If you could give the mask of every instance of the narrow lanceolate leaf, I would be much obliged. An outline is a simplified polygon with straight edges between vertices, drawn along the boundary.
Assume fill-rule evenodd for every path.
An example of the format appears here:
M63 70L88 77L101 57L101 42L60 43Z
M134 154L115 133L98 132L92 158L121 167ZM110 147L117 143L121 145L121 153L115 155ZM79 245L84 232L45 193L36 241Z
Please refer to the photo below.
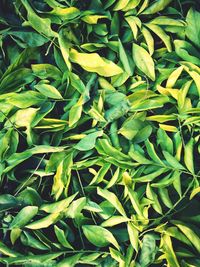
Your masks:
M51 27L51 20L47 18L42 18L36 14L36 13L32 8L28 1L26 0L22 0L22 3L26 9L28 14L28 24L30 24L34 29L40 33L41 33L49 37L57 37L57 33L52 30Z
M166 160L171 167L177 169L181 169L179 170L186 169L182 166L183 165L179 163L176 159L177 158L175 158L170 154L168 153L170 152L164 151L163 150L163 154Z
M150 32L147 28L143 27L142 28L141 30L143 35L148 47L149 53L151 55L151 57L154 52L154 40L151 33Z
M118 0L116 4L113 9L115 11L121 10L121 9L125 8L129 1L130 0Z
M41 219L35 221L27 225L26 224L26 228L35 230L37 229L41 229L46 228L53 224L59 219L60 215L59 213L54 213L49 215L45 217L44 217Z
M176 225L185 235L191 242L198 252L199 254L200 252L200 239L198 235L191 229L192 228L188 226L181 222L177 221L172 221L172 223Z
M142 206L140 205L137 192L134 192L131 188L127 188L129 197L134 210L135 210L138 215L142 217L143 217L142 208Z
M124 48L119 38L119 53L120 59L123 65L125 71L131 76L133 72L133 70L130 65L128 57Z
M155 178L160 177L158 176L168 171L168 169L166 168L159 168L158 170L147 175L142 176L138 177L137 175L134 177L134 181L137 182L139 182L144 183L153 181Z
M123 224L122 223L130 221L131 220L123 216L119 216L115 215L117 216L113 216L108 219L101 224L102 227L112 227L119 224Z
M200 47L200 28L198 22L200 18L200 12L199 12L193 8L191 8L188 12L186 19L187 23L186 32L187 37L196 45L199 47Z
M175 86L176 82L181 74L184 68L185 67L181 66L179 67L172 72L169 77L167 81L166 87L173 88Z
M173 51L172 50L170 39L170 37L163 31L165 30L161 30L163 29L157 25L152 24L150 23L146 23L148 24L144 24L152 31L162 40L166 47L169 52Z
M57 169L57 171L54 177L54 180L52 188L52 194L56 195L55 196L56 201L60 196L62 193L64 189L64 183L63 179L64 173L64 161L61 161Z
M134 227L132 223L128 222L127 227L128 232L130 239L131 245L132 245L136 252L138 252L138 246L139 234L138 230Z
M61 51L62 55L67 66L70 71L71 69L71 64L69 60L69 54L70 46L70 42L67 38L67 32L66 32L63 30L62 29L59 33L58 38L59 44Z
M152 58L148 52L143 48L142 47L137 45L138 44L133 44L132 48L132 52L133 58L134 61L139 70L140 70L152 80L154 81L155 79L155 67L154 62Z
M61 212L66 209L67 209L70 204L74 199L76 197L77 193L74 194L66 198L56 202L50 203L45 203L40 206L40 210L42 210L46 212L47 213L52 213Z
M189 69L188 67L184 67L184 68L192 78L194 80L197 90L197 91L200 97L200 74L197 72L193 70L189 70Z
M152 143L151 143L148 139L145 143L147 150L148 153L151 159L155 162L162 166L163 164L163 163L159 157L158 156Z
M135 39L137 39L138 29L138 28L135 17L131 16L127 17L125 19L129 25L132 31L134 38Z
M97 193L101 196L106 199L117 209L119 213L126 217L126 213L122 205L114 193L111 192L106 189L102 189L98 187L97 189Z
M107 16L103 15L87 15L83 17L82 20L87 23L90 24L97 24L98 20L100 19L107 18Z
M82 139L75 147L77 150L84 151L90 150L94 148L95 147L96 139L101 136L102 136L103 132L104 131L99 131L89 134Z
M160 214L162 214L162 208L158 200L157 194L154 192L150 184L148 184L146 190L146 194L149 199L153 201L152 208L153 206L154 210Z
M35 89L37 90L45 96L50 97L48 98L59 99L63 99L61 94L60 93L54 86L47 84L37 84L36 86L35 84Z
M61 244L63 246L70 249L74 249L73 248L67 240L65 235L64 231L55 225L54 228L55 233L58 240Z
M194 140L192 137L185 146L184 157L184 161L187 168L190 172L194 174L194 158L193 154Z
M145 234L142 240L142 244L141 253L139 257L139 262L141 266L147 267L151 265L151 263L153 263L155 259L156 253L156 237L152 234L146 233L148 234Z
M162 10L168 5L169 5L170 2L172 2L172 0L159 0L155 2L143 11L142 14L148 15L149 14L153 14L158 12Z
M81 117L83 106L83 97L81 96L76 104L70 109L69 116L69 127L75 126L73 125L76 124Z
M196 195L200 193L200 187L198 187L194 189L193 190L190 195L190 200L194 198Z
M85 225L81 228L83 228L83 232L87 239L93 244L98 247L104 247L108 245L109 244L113 244L118 250L119 248L119 246L115 238L111 232L104 228L100 226L92 225Z
M111 187L115 184L116 184L117 181L120 175L120 168L118 167L112 177L109 182L106 186L106 190L107 189Z
M58 262L57 266L60 267L73 267L78 263L80 258L81 258L82 254L83 253L78 253L72 256L68 256L66 257L62 260Z
M100 57L100 55L96 53L80 53L74 49L71 49L70 52L70 57L71 61L78 64L84 69L89 72L95 72L99 74L101 76L109 77L122 73L123 71L120 67L111 61L107 59Z
M21 254L11 249L2 242L0 240L0 250L1 254L11 257L16 257L21 256Z
M165 234L164 234L162 238L162 247L164 251L165 255L166 258L169 265L169 266L180 267L180 266L177 259L176 255L173 248L171 239L169 235Z
M11 229L15 228L19 228L23 227L36 215L38 211L38 207L34 206L26 206L28 207L24 207L16 216L13 220L10 226Z

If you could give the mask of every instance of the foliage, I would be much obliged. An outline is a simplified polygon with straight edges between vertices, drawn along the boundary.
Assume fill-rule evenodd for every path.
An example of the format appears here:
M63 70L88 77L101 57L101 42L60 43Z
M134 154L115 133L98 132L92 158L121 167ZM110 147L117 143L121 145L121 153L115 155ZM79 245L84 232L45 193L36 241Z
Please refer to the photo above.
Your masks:
M199 160L200 146L199 142L200 110L200 13L198 1L192 0L149 0L36 0L0 0L0 7L0 188L1 192L0 199L1 238L0 249L2 266L60 266L145 267L149 266L194 267L200 266L200 212L199 207L200 177Z

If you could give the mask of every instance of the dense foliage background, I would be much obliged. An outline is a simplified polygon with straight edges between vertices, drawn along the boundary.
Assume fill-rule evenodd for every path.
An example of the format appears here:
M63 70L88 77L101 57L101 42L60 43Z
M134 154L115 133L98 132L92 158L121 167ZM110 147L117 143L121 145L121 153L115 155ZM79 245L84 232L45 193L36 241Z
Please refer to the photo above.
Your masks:
M199 140L200 112L200 6L198 0L81 0L0 0L0 193L0 258L1 266L47 266L70 267L74 266L131 267L163 266L174 267L200 267L200 188L199 184L200 172L199 156L200 150Z

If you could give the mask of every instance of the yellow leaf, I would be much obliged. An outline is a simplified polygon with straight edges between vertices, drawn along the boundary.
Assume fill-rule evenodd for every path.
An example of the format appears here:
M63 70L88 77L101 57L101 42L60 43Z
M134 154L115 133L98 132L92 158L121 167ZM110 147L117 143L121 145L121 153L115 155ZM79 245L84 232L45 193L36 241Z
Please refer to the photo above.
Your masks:
M89 72L95 72L102 76L106 77L110 77L122 73L123 71L120 67L111 61L99 56L99 54L95 53L80 53L74 49L71 49L70 52L70 57L71 61L78 64L84 69Z
M200 193L200 187L195 188L193 191L192 191L190 196L190 200L194 197L199 193Z
M160 128L166 131L172 132L176 132L179 130L174 126L163 124L159 124Z
M174 87L175 84L182 72L184 67L182 66L180 66L180 67L176 69L176 70L172 72L168 78L166 86L167 87L171 88Z
M87 23L90 24L97 24L98 20L103 18L107 18L107 16L103 15L87 15L83 17L82 16L82 20Z
M83 97L81 96L76 104L70 109L69 116L69 127L71 127L76 123L77 123L80 118L82 113Z
M179 90L177 89L165 88L159 85L158 84L157 89L162 95L171 96L177 100L178 100Z

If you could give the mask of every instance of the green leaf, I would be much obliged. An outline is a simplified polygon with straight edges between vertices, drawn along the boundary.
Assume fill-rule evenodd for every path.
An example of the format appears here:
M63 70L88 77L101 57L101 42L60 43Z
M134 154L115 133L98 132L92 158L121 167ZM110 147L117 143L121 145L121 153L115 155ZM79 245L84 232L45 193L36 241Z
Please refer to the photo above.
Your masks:
M38 220L31 223L27 225L26 224L26 228L31 229L33 230L46 228L53 224L59 219L60 215L59 213L53 213L49 215Z
M38 211L38 207L36 206L27 206L20 210L20 211L14 218L10 226L11 229L16 228L21 228L27 225L28 222L36 215Z
M173 51L172 50L170 39L170 38L162 29L162 28L156 25L149 23L145 24L145 26L146 26L152 31L162 40L166 47L169 52Z
M105 163L99 170L95 175L92 180L91 179L90 185L94 184L98 184L102 182L104 178L104 177L109 170L111 166L109 163Z
M69 126L70 128L76 124L79 120L81 117L83 106L82 107L83 103L83 97L81 96L76 104L70 109L69 116Z
M65 213L66 217L73 218L71 219L77 218L79 217L82 210L87 204L87 202L86 197L82 197L72 202L69 207Z
M7 159L8 167L4 169L4 173L8 172L9 171L22 162L29 158L33 155L37 154L50 153L62 151L65 149L62 147L54 147L42 145L39 146L35 146L35 147L20 153L15 153L12 155Z
M63 246L70 249L74 249L73 248L67 240L65 234L65 232L61 229L55 225L54 228L55 233L58 240L61 244Z
M137 39L138 30L138 26L136 22L137 17L129 16L130 17L126 17L125 19L129 25L132 31L134 38L135 39Z
M152 208L153 206L154 210L160 214L162 214L162 208L158 200L158 198L156 194L151 187L151 186L148 182L146 190L146 194L149 199L153 201Z
M55 66L50 64L32 64L31 67L34 74L41 79L53 78L53 79L57 80L62 78L62 74L60 70Z
M145 267L149 266L152 262L154 262L155 257L156 253L156 240L154 235L152 234L145 234L142 241L142 247L139 259L139 264L140 262L141 266Z
M162 150L166 150L168 152L172 155L173 155L173 143L169 136L168 136L164 130L160 129L159 129L157 133L157 141L159 145L160 143L160 145L162 149Z
M46 212L47 213L51 213L62 212L63 210L68 208L69 204L73 201L77 194L76 192L74 195L73 193L73 195L69 197L64 199L57 202L50 203L46 203L40 206L40 210L42 210Z
M106 190L107 189L113 186L117 181L120 175L120 168L117 168L115 172L110 180L106 186Z
M24 109L34 105L40 105L45 102L46 97L37 92L33 91L28 91L30 92L25 92L18 94L19 93L14 93L12 96L8 97L7 102L19 108Z
M141 205L140 205L137 192L133 191L132 189L127 187L129 197L132 205L134 209L139 216L143 217L143 214Z
M12 258L13 257L17 257L21 255L20 253L16 252L8 247L2 242L0 240L0 252L4 255L8 256Z
M194 174L194 159L193 154L194 140L192 137L185 146L184 157L184 161L187 168L190 172Z
M123 65L125 71L131 76L133 74L133 70L130 65L129 63L129 59L121 42L119 38L118 42L119 40L119 53L120 59Z
M169 209L173 208L173 205L169 195L168 189L164 188L159 188L158 191L160 197L165 206L169 208Z
M148 125L147 123L142 121L138 119L133 119L130 117L129 119L124 122L122 126L119 130L118 133L122 134L125 137L129 140L131 140L139 133L141 139L142 129L145 129L146 125L147 127ZM148 139L148 135L149 135L148 133L147 137ZM146 129L147 131L147 128Z
M107 18L107 16L103 15L87 15L81 18L84 22L85 22L89 24L97 24L99 19Z
M87 151L93 149L95 147L96 139L99 137L103 135L103 131L99 131L89 134L86 136L78 143L76 145L74 148L81 151Z
M58 267L73 267L78 263L80 258L81 258L82 254L83 253L78 253L72 256L66 257L57 264Z
M189 8L191 9L189 10L186 18L187 25L186 30L186 34L189 39L196 45L199 47L200 47L200 24L199 26L198 22L200 18L200 13L193 8Z
M21 234L22 230L19 228L15 228L11 230L10 235L10 239L13 246Z
M158 176L168 171L167 168L161 168L156 171L146 175L138 177L136 174L136 177L134 179L135 182L140 182L144 183L153 181L155 178L160 177Z
M174 252L170 236L165 234L162 237L162 247L164 251L165 255L166 258L169 265L169 266L180 267L180 266L177 259L175 252Z
M151 5L142 12L143 15L155 14L156 13L163 10L166 6L168 6L171 1L172 3L172 0L157 0L155 3L154 1L152 5Z
M98 196L99 195L101 196L110 202L118 211L121 214L126 217L126 213L122 205L114 193L111 192L106 189L101 189L99 186L97 189Z
M130 0L119 0L116 4L113 9L115 11L121 10L121 9L125 8L129 1Z
M35 249L43 250L43 251L45 250L49 250L49 247L45 245L37 239L34 237L29 233L25 231L24 230L20 237L21 242L27 247L27 246ZM15 230L14 228L13 230Z
M10 194L4 194L0 195L0 211L5 210L12 208L16 208L14 207L18 206L19 202L18 201L15 197Z
M152 56L154 52L154 40L150 32L147 28L143 27L142 28L141 30L147 44L149 52L150 55Z
M130 240L131 244L135 250L137 253L138 251L138 247L139 233L137 229L136 229L132 223L128 222L127 227Z
M80 10L78 8L74 7L70 7L62 8L58 6L55 3L55 6L51 12L48 13L52 14L56 16L58 16L63 20L69 20L73 19L79 15L80 14Z
M38 84L34 86L35 88L36 89L45 96L50 97L48 98L59 99L63 99L59 91L53 86L48 84L43 83L39 83L41 84Z
M19 31L8 31L8 35L9 33L13 38L22 48L33 47L38 47L43 45L48 42L48 39L41 35L35 32L31 31L21 31L17 30Z
M172 221L172 223L176 225L185 235L191 242L196 249L197 249L198 253L200 252L200 239L198 235L193 231L191 227L188 226L181 222L177 221Z
M45 19L38 16L34 11L27 0L21 0L22 4L23 4L27 11L28 22L34 29L40 33L45 35L48 37L57 37L57 33L52 30L51 27L51 20L47 18L45 18Z
M123 216L119 216L115 215L117 216L113 216L108 219L101 224L102 227L112 227L119 224L130 221L130 219L126 218Z
M4 258L4 261L2 262L9 264L9 265L18 264L29 264L37 265L39 264L40 266L46 264L53 264L52 258L53 259L57 258L64 253L61 252L57 253L50 253L34 255L26 256L25 255L21 256L21 255L9 258Z
M92 225L85 225L81 228L83 228L83 232L87 239L94 245L98 247L105 247L109 245L109 244L113 244L119 251L119 246L115 238L111 232L104 228L100 226Z
M132 47L132 51L133 59L137 67L144 73L152 80L154 81L155 79L155 69L154 62L152 58L148 52L143 48L137 45L138 44L133 44Z
M71 64L69 58L70 42L67 38L67 34L66 31L62 30L59 32L58 39L59 44L61 51L62 55L67 66L70 71L71 69Z
M162 151L164 156L168 163L171 167L179 170L179 169L181 170L186 169L175 159L177 158L175 158L166 151Z

